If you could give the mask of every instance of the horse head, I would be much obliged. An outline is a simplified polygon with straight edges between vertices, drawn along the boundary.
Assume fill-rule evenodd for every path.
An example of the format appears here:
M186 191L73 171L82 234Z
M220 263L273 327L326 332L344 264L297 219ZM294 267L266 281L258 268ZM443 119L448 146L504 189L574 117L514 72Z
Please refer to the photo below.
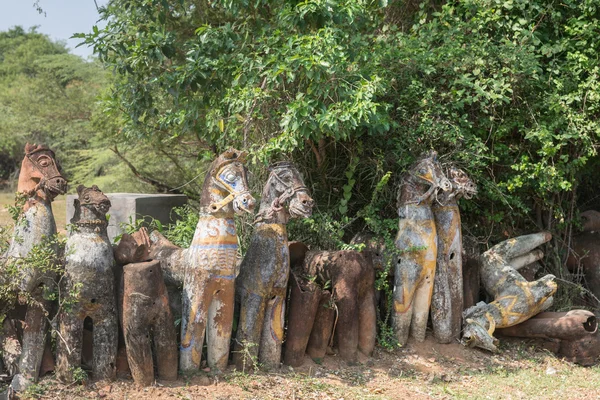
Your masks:
M44 200L52 201L57 195L66 193L67 187L67 182L61 174L59 165L52 150L42 145L32 145L27 143L25 147L25 156L22 163L19 177L18 188L18 192L25 193L29 196L37 195Z
M458 168L454 166L451 166L448 171L448 178L452 185L452 189L455 195L455 199L459 199L463 197L466 199L470 199L478 193L477 186L471 179L463 170Z
M403 177L402 187L400 191L398 199L399 205L410 203L420 203L431 198L440 190L447 192L452 189L452 184L444 175L441 165L438 160L436 151L431 151L424 154L413 164L409 170Z
M280 212L284 212L286 222L289 217L294 218L306 218L312 215L312 209L314 205L314 201L310 196L302 178L299 172L293 164L289 162L278 162L269 167L270 174L264 188L261 203L260 211L257 217L257 221L263 221L271 219Z
M95 224L107 225L106 214L111 207L111 203L107 196L95 185L89 188L83 185L79 185L77 189L78 199L74 199L75 213L70 223L88 224L97 223Z
M247 153L233 149L229 149L214 160L205 179L201 196L201 208L206 212L213 214L223 210L232 210L237 214L249 213L253 211L255 203L255 199L250 193L247 177L245 163Z

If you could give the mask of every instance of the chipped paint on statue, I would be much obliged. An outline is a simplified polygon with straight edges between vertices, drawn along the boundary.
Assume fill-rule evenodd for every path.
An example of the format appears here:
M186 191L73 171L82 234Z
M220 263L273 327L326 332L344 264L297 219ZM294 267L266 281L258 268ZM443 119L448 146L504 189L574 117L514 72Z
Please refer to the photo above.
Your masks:
M56 225L52 211L51 204L55 197L66 192L67 183L61 174L59 165L52 150L40 145L32 145L28 143L25 147L25 155L21 167L17 190L19 194L26 196L27 200L23 208L23 212L16 225L10 246L4 257L4 262L8 262L12 259L27 256L34 246L41 244L45 238L52 238L56 233ZM11 385L14 390L18 391L23 390L33 382L37 381L45 345L46 321L45 310L37 304L27 306L26 320L22 340L22 349L18 362L17 368L8 367L19 372L13 379ZM43 284L52 285L53 277L31 268L27 267L19 270L20 290L29 293L36 302L43 305L47 303L42 297ZM4 323L9 323L10 313Z
M231 149L222 154L212 163L203 185L200 202L201 206L199 220L190 249L182 249L172 244L155 231L151 236L153 244L151 256L162 261L166 283L183 283L183 303L181 331L180 369L184 371L196 371L200 368L202 351L205 335L208 343L207 358L208 365L211 369L223 371L227 365L233 320L237 246L237 235L233 219L234 215L253 211L255 200L249 192L245 165L246 153Z
M114 269L115 263L112 247L107 235L107 222L106 215L111 205L110 200L94 185L90 189L81 185L77 188L78 198L74 200L75 213L71 221L74 227L67 241L65 271L63 293L77 293L76 303L68 310L63 310L60 316L60 329L62 340L57 341L57 376L64 381L73 382L72 369L80 367L82 350L84 319L91 319L93 326L93 350L92 375L94 379L115 379L116 373L117 340L118 336L116 301L114 286Z
M523 278L513 266L513 260L518 260L524 257L528 258L530 253L537 253L537 247L551 240L551 234L546 231L541 233L526 235L501 242L482 254L481 271L481 280L487 292L493 297L494 301L488 304L481 302L463 312L463 334L462 343L471 347L479 347L493 352L497 352L497 340L493 335L496 328L506 328L523 322L551 306L557 287L554 275L547 275L533 282L529 282Z
M437 257L437 233L431 205L439 189L446 191L451 190L451 184L445 177L437 160L437 153L432 151L421 157L403 177L398 199L399 230L394 244L401 253L396 262L395 270L393 324L396 337L401 345L405 345L410 332L417 341L424 341L433 288Z
M280 362L283 337L283 324L285 312L285 302L290 265L286 225L290 218L305 218L311 215L314 203L297 169L290 163L284 162L273 165L263 191L260 208L255 222L255 227L248 250L240 268L240 274L237 280L237 294L241 307L234 357L237 368L243 368L245 363L257 357L259 362L269 368L277 367Z
M431 315L434 335L440 343L449 343L460 339L463 305L462 254L462 236L460 212L458 206L458 200L463 197L470 200L477 192L476 186L462 170L454 167L450 167L447 174L452 186L452 190L440 193L437 199L432 206L438 239L437 262L431 306Z

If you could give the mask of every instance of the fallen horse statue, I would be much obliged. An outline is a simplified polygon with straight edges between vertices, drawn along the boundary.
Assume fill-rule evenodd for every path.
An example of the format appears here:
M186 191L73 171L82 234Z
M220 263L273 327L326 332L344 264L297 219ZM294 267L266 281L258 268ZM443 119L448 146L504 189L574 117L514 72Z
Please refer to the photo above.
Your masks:
M488 304L481 302L463 312L463 334L462 343L470 347L479 347L493 352L497 351L497 339L493 336L495 329L509 327L525 321L551 306L557 287L553 275L547 275L533 282L528 282L512 265L525 265L540 257L540 251L535 249L551 239L551 235L548 231L514 238L501 242L482 254L481 259L481 280L486 291L494 298L493 302Z
M544 312L520 324L511 327L497 330L501 335L529 338L541 338L550 340L556 345L551 348L559 357L564 357L567 361L586 366L595 365L600 355L600 336L596 317L592 312L585 310L572 310L568 312Z

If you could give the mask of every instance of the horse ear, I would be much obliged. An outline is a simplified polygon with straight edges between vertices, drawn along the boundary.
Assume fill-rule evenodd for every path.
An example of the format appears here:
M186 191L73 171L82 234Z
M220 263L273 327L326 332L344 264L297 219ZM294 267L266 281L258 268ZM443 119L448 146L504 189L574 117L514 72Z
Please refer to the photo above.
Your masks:
M25 153L28 154L29 154L35 150L37 146L34 144L30 144L28 141L25 146Z
M100 190L97 185L93 185L92 188L92 190L100 192Z
M80 184L77 188L77 192L80 197L82 193L85 188L86 187L82 184Z
M247 151L240 151L238 155L238 161L242 162L240 163L245 163L247 159L248 153Z

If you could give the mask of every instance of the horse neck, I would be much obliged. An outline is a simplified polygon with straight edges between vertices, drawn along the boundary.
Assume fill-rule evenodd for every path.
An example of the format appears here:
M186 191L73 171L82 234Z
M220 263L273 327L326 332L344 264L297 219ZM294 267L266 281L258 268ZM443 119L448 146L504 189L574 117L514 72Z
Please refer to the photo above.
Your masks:
M432 195L422 200L422 196L430 189L430 185L422 180L411 175L405 176L398 200L398 205L400 206L419 203L420 205L431 206L433 200Z
M212 215L219 218L233 218L234 214L233 203L230 202L215 212L210 209L211 204L217 203L229 196L229 192L218 185L212 177L209 172L204 183L200 198L200 211L201 217L203 214Z
M437 201L433 202L432 208L450 207L458 207L458 199L453 191L448 191L450 192L441 192L437 197Z
M79 211L76 215L72 220L72 222L78 225L78 230L85 232L95 232L101 235L107 236L107 230L108 222L105 215L99 215L87 207L83 206L80 206Z
M261 198L261 201L258 213L258 215L264 215L268 212L276 198L277 198L282 194L276 190L276 185L271 183L274 178L270 177L265 185ZM274 213L272 218L267 219L265 218L261 223L279 224L286 225L290 217L288 212L284 206L285 205L279 205L283 208L279 211Z
M48 205L52 202L47 198L46 193L42 190L36 190L37 184L31 177L29 172L32 168L30 163L26 157L22 162L21 166L21 170L18 181L17 192L28 196L28 200L29 200L25 206L24 210L27 210L33 203L38 202L44 203Z

